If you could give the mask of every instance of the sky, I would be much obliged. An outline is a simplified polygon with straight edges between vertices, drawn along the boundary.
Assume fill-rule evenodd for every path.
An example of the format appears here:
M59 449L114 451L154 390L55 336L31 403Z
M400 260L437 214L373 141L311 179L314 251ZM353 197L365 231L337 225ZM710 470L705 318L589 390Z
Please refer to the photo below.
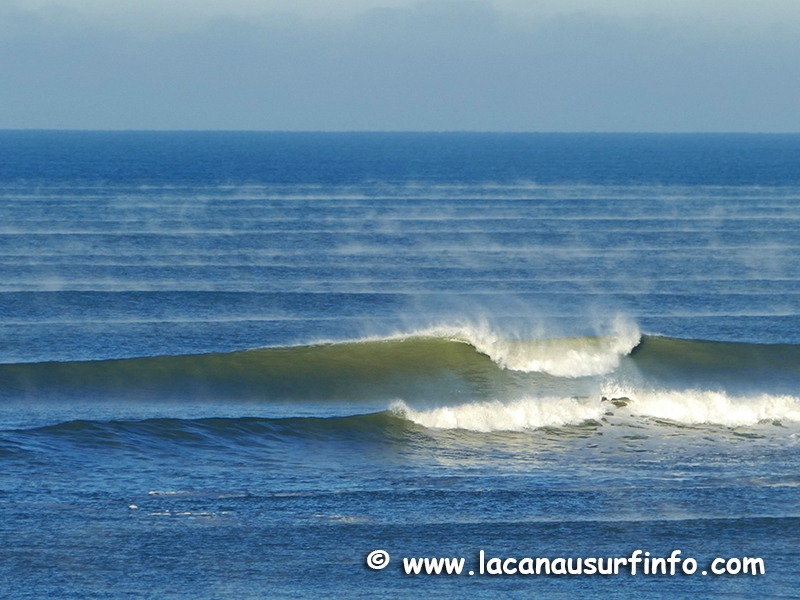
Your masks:
M800 0L422 0L0 0L0 128L109 129L145 129L507 131L800 132Z

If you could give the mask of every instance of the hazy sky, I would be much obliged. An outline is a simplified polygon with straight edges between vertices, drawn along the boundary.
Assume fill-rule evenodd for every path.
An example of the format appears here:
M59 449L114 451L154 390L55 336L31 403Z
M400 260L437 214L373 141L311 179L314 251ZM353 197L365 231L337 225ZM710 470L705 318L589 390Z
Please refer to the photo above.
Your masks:
M493 1L317 0L0 0L0 128L399 130L632 131L800 131L800 0L651 0L499 0Z

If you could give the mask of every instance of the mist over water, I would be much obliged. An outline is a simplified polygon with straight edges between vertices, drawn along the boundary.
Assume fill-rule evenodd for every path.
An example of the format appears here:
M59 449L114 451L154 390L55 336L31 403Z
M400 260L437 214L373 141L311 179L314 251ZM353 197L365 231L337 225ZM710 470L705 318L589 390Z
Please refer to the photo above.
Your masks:
M676 337L755 342L798 342L796 330L786 325L797 313L796 188L693 188L649 185L615 186L507 184L329 186L309 191L308 186L182 186L178 188L83 187L76 191L62 185L23 190L5 186L0 241L0 287L7 308L3 325L24 342L0 349L2 362L117 358L161 354L184 354L390 335L432 329L482 328L501 339L524 340L614 333L615 323L625 321L642 331ZM88 326L96 332L76 346L76 332Z

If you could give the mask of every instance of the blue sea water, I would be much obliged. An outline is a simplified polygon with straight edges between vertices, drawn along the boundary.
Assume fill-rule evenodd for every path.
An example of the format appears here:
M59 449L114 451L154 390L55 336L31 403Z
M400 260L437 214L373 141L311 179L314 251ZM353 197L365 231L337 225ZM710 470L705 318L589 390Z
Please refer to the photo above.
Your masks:
M800 135L458 134L2 131L0 146L0 596L12 598L390 598L417 596L494 598L799 597L800 474ZM619 574L491 574L490 558L630 558L635 551L668 558L675 549L698 563L694 574L645 574L622 565ZM403 558L465 558L462 574L406 574ZM717 558L763 558L764 574L712 573ZM370 569L366 557L379 548L392 556L385 569Z

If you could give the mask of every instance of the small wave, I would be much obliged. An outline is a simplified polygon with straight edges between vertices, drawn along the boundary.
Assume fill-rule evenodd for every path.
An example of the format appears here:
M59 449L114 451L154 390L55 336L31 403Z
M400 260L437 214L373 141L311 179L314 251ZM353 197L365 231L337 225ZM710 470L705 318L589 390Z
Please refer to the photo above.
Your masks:
M391 409L394 414L427 428L442 429L459 429L479 432L508 431L520 431L548 427L562 427L568 425L576 425L601 418L603 408L599 403L577 398L546 398L544 399L522 399L511 403L491 402L481 402L452 406L448 406L419 411L411 408L400 400L392 404Z
M164 418L124 421L87 420L71 421L36 428L0 431L0 455L4 446L13 443L24 449L32 442L38 442L40 448L49 448L49 442L69 443L100 450L104 448L148 451L154 447L173 445L197 448L213 448L244 447L256 450L266 445L301 439L326 440L344 440L349 442L382 440L396 430L401 431L407 424L389 411L337 417L299 417L277 418L245 417L188 419ZM150 495L172 495L170 491L152 490Z

